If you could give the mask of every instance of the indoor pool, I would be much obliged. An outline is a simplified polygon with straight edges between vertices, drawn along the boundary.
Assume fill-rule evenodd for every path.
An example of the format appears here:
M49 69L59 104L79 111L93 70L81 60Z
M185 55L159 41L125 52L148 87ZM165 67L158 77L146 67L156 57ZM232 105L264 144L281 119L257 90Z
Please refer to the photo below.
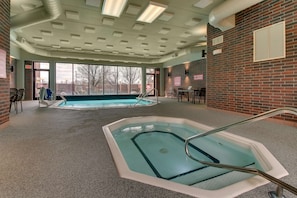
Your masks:
M110 108L120 108L131 107L150 106L156 104L154 101L145 99L137 100L139 99L110 99L106 100L74 100L65 102L60 100L57 104L53 105L53 107L65 109L91 109Z
M245 173L237 172L224 169L206 166L189 158L185 152L185 139L186 139L196 134L211 130L212 128L189 120L166 117L148 116L150 117L142 117L126 118L102 127L118 170L121 177L126 178L176 191L198 197L233 197L260 186L269 182L261 177ZM192 141L189 147L191 154L200 160L205 161L258 169L278 178L282 177L288 174L282 166L262 144L248 139L225 132L219 133Z

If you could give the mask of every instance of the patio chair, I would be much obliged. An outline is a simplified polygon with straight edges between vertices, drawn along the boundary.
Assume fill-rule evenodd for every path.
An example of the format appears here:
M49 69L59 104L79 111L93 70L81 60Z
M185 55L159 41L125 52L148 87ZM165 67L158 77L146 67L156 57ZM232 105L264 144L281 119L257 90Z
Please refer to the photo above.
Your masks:
M24 95L24 91L26 90L22 89L19 89L17 90L16 105L16 111L18 114L18 103L20 103L21 107L21 112L23 112L23 108L22 103Z
M10 88L10 106L9 113L11 110L12 102L14 105L15 110L17 113L16 103L17 95L17 91L19 91L15 88Z

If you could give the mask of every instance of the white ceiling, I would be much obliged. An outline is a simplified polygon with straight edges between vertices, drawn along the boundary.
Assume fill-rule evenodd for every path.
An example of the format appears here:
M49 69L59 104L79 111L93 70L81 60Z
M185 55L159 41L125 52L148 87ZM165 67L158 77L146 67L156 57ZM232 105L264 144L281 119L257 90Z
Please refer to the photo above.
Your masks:
M37 54L39 50L49 52L50 56L53 54L64 58L71 57L80 57L84 56L90 59L101 60L107 59L125 62L148 62L152 60L162 60L162 58L186 49L197 48L197 45L205 47L206 39L206 25L208 22L208 16L211 10L223 2L225 0L213 0L213 3L205 8L198 8L193 5L201 0L166 0L168 7L163 15L150 24L137 22L137 18L145 8L149 1L147 0L129 0L123 12L119 18L101 15L102 0L60 0L62 10L61 14L58 18L53 20L22 27L14 30L18 38L22 38ZM20 16L24 17L24 13L43 7L46 0L11 0L11 19ZM194 25L188 24L200 20L200 22Z

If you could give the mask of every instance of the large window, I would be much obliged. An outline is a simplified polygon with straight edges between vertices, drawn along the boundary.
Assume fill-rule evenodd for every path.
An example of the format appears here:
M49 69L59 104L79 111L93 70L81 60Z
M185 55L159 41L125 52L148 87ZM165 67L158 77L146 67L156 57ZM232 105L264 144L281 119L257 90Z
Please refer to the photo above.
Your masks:
M139 94L141 89L141 67L132 67L112 66L94 65L78 64L56 63L56 86L57 94L72 95L99 95L106 94L104 95L127 94Z

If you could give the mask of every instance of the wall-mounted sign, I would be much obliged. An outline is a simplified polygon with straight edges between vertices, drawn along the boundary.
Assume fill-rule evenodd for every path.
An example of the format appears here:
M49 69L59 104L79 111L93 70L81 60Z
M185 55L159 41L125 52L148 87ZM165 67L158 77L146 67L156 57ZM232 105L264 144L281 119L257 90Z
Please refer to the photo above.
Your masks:
M32 69L32 65L27 65L26 63L25 68L26 69Z
M181 76L176 76L178 77L174 77L174 86L181 86Z
M193 76L194 80L203 80L203 74L198 74Z
M0 49L0 78L6 78L6 51L5 51L2 49Z

